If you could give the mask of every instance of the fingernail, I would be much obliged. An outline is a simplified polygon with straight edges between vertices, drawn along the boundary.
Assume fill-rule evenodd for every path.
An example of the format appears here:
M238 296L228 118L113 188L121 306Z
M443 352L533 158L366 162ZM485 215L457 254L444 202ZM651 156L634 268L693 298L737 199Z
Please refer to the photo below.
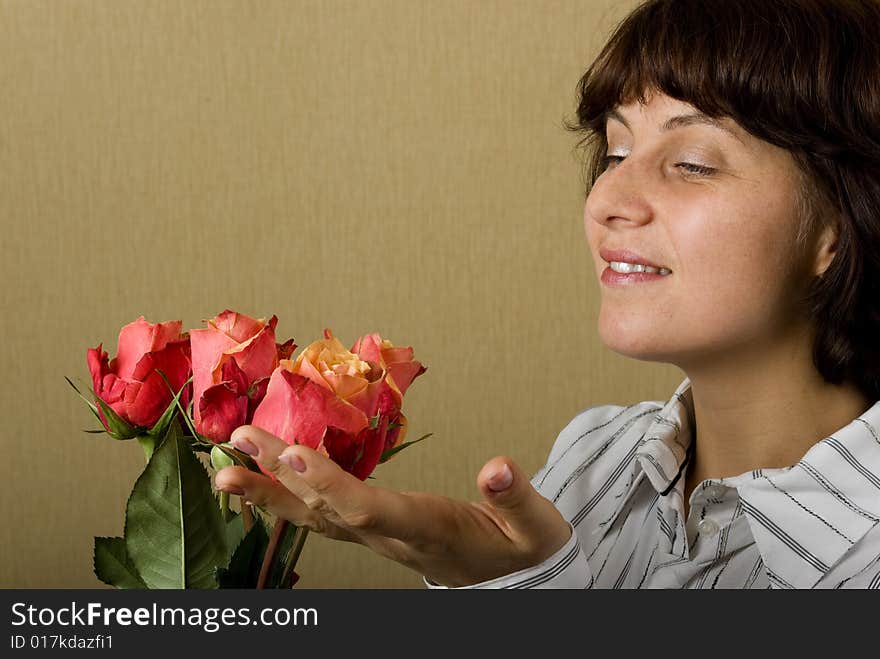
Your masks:
M284 452L279 456L279 460L298 473L302 473L306 470L306 466L301 457L295 454L285 453Z
M244 490L236 486L232 485L225 485L217 489L223 490L222 491L236 495L241 496L245 494Z
M488 478L488 487L495 492L506 490L511 484L513 479L513 475L508 465L504 464L501 469L497 471Z
M235 448L251 456L253 456L259 453L259 449L251 442L245 438L238 438L232 441L232 443Z

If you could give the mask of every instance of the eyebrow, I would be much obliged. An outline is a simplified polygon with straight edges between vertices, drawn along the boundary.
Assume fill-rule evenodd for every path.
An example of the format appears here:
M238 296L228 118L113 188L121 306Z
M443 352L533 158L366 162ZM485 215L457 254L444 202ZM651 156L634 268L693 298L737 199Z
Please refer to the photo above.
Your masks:
M668 118L660 127L661 132L669 131L678 128L693 125L706 125L726 132L743 144L743 140L737 132L717 119L700 112L696 112L689 114L678 115ZM631 130L630 125L620 112L615 109L612 109L605 113L606 119L615 119Z

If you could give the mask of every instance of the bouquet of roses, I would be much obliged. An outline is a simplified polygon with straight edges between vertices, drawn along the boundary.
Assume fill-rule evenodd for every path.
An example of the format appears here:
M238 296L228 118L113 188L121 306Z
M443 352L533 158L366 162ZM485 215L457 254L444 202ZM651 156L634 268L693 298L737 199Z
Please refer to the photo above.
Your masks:
M412 382L427 369L413 358L413 348L397 347L374 332L358 339L350 351L325 328L324 338L311 343L293 360L294 340L276 343L277 318L257 319L227 309L200 328L181 333L182 321L150 324L142 317L120 329L116 358L110 360L100 344L86 353L92 382L88 397L69 380L104 428L85 432L106 433L118 440L137 439L148 461L127 499L124 536L94 539L94 570L99 580L119 588L210 588L291 587L298 578L294 570L308 529L294 526L240 500L240 513L230 507L229 493L213 491L209 471L236 464L260 472L262 467L229 443L231 433L239 426L253 424L292 444L304 444L320 452L363 481L379 464L428 435L406 442L407 421L402 412L403 396ZM210 455L210 461L197 458L199 453Z

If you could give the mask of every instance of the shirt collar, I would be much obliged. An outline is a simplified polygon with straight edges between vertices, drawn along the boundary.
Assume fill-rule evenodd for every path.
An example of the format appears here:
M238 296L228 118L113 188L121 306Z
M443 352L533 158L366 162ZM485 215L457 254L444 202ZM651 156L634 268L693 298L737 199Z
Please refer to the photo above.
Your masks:
M805 589L814 586L880 519L880 405L879 401L854 420L828 437L814 444L796 464L790 467L758 470L721 481L737 489L747 520L768 574L779 585ZM652 485L662 496L675 492L684 500L684 474L692 454L693 429L695 425L690 381L686 378L651 423L636 454L638 463Z
M655 489L664 496L675 489L683 499L684 491L684 473L690 460L692 449L693 428L695 427L693 401L689 379L685 379L664 406L657 414L645 433L643 443L636 453L637 461Z

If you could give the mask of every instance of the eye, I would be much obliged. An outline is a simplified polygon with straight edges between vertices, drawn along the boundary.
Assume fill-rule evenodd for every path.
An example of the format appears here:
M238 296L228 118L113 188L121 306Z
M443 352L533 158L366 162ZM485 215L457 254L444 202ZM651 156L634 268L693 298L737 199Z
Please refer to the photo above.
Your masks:
M676 166L679 166L692 173L704 175L709 175L715 172L716 170L712 168L700 165L689 163L676 163Z
M607 170L612 163L617 163L623 160L625 158L621 156L605 155L601 160L600 171L605 172L603 171Z
M710 175L717 171L713 168L691 163L680 162L676 166L691 174ZM602 158L601 162L600 172L604 172L613 164L619 164L625 157L623 156L607 155Z

